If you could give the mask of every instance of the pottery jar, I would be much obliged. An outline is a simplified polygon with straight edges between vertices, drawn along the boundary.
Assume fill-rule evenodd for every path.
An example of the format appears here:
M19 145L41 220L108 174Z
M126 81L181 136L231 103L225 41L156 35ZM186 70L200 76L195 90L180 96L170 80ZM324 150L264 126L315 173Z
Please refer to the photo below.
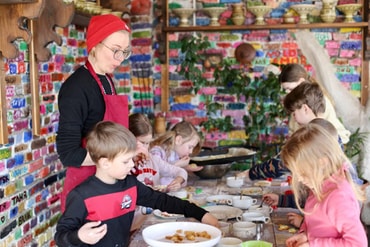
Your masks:
M243 25L245 20L245 7L243 3L235 3L237 4L232 4L232 14L231 18L233 23L236 25Z

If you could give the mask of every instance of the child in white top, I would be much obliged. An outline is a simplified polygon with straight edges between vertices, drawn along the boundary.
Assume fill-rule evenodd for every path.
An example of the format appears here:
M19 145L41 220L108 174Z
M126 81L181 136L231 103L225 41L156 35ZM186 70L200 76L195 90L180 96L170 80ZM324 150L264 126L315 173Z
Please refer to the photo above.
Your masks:
M200 166L189 165L190 157L191 155L195 155L200 152L201 146L200 141L200 137L195 127L191 123L183 121L174 125L172 129L160 136L151 143L150 153L154 156L156 156L170 163L175 166L183 168L189 172L200 171L203 167ZM168 183L171 179L171 177L162 177L162 183Z

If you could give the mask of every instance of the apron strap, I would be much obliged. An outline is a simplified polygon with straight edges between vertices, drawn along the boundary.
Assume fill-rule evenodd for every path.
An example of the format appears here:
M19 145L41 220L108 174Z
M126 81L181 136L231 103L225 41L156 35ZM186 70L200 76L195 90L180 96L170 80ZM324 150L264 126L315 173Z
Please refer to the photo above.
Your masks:
M87 60L85 64L86 67L90 73L94 78L100 87L101 91L103 95L106 94L105 90L100 79L97 75L92 66L90 62ZM116 91L114 85L114 84L110 76L106 74L105 75L110 85L112 93L112 95L116 95Z

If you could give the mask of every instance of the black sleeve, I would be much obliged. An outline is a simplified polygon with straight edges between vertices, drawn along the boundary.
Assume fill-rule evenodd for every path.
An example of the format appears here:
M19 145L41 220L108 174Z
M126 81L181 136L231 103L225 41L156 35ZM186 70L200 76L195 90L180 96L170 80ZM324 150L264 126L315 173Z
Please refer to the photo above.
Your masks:
M81 141L98 121L102 120L104 115L105 107L104 101L99 88L87 70L80 67L76 72L69 77L63 84L59 92L58 99L58 106L60 115L57 135L56 140L57 151L61 161L64 166L69 166L80 167L87 154L87 150L81 146Z
M78 237L78 231L82 225L86 223L85 219L87 214L85 207L80 205L84 205L82 198L74 189L69 194L67 200L67 204L66 209L59 220L56 227L56 232L54 238L56 242L57 246L70 246L72 247L86 245Z
M138 199L137 204L143 206L149 207L170 213L182 214L186 217L192 217L200 221L201 221L203 217L207 212L207 211L200 207L186 200L183 200L173 196L167 195L166 193L155 191L143 184L138 181L138 186L137 184L138 192Z

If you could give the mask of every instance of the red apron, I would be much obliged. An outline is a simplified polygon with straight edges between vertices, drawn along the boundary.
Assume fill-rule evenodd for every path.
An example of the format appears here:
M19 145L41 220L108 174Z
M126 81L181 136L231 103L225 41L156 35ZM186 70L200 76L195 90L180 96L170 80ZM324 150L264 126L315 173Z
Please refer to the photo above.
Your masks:
M107 95L101 82L99 78L90 63L87 61L85 65L91 74L99 85L104 99L105 105L105 112L103 120L106 121L112 121L121 124L126 127L128 127L128 97L125 95L117 95L114 86L112 79L107 75L107 78L110 84L112 91L112 95ZM65 208L66 198L69 192L78 185L86 179L94 174L95 174L96 168L95 166L82 166L78 167L67 167L66 172L66 176L64 182L63 190L61 194L61 211L64 212ZM86 139L82 139L82 146L85 147L86 143Z

